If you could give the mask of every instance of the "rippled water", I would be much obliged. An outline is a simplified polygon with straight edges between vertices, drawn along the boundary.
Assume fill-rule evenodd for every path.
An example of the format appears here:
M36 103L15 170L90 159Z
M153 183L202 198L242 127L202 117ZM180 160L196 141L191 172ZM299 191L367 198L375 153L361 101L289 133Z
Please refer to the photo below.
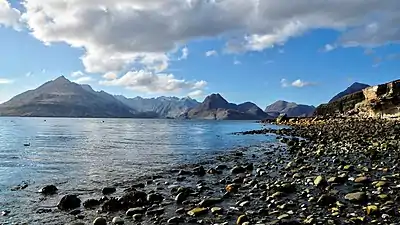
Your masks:
M35 201L29 198L37 189L45 184L56 184L64 190L89 190L112 184L116 182L140 176L152 171L161 170L178 164L194 162L205 159L210 155L237 147L258 144L262 142L275 140L266 136L235 136L230 133L253 129L259 129L262 125L249 121L215 121L161 120L123 119L83 119L33 118L0 118L0 210L11 210L9 218L19 217L21 213L28 214L32 212L21 212L26 206ZM30 184L26 189L12 192L11 188L23 182ZM30 142L30 146L23 145Z

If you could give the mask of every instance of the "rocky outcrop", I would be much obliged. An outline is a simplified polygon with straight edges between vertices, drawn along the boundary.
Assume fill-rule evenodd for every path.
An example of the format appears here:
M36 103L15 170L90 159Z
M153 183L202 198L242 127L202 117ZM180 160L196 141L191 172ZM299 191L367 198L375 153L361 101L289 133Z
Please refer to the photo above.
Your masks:
M400 112L400 80L396 80L388 83L365 88L361 91L345 96L331 103L320 105L317 109L315 115L320 116L349 115L357 115L363 117L386 117L399 116Z

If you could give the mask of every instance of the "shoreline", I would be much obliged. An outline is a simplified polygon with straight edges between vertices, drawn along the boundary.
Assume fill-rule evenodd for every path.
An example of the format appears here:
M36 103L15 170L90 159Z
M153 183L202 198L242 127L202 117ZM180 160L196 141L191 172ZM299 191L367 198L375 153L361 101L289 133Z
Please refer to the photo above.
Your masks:
M264 147L246 147L216 156L214 162L185 165L152 177L146 176L130 184L130 188L117 187L116 191L106 195L100 199L81 199L80 208L63 210L55 208L51 211L42 215L52 221L45 224L94 224L105 224L103 219L110 224L141 224L320 224L400 224L399 204L400 196L400 121L345 119L323 121L292 124L292 128L285 128L278 130L266 129L241 133L248 135L274 133L283 144L268 144ZM66 221L57 221L57 215L63 215L59 219L67 217ZM83 206L91 205L90 209Z

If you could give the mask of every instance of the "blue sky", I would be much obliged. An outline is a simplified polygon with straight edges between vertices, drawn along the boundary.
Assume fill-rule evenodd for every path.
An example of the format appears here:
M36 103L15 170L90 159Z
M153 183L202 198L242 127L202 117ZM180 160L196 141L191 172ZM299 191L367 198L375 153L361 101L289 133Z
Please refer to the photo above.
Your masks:
M344 10L340 10L341 0L329 0L325 1L307 0L294 3L290 0L277 2L267 0L256 5L255 0L224 0L219 2L194 0L156 0L152 3L142 0L103 0L102 5L97 1L65 1L35 0L24 0L24 7L21 2L0 0L0 102L4 102L13 96L62 75L77 82L90 84L95 90L104 90L113 94L122 94L128 97L142 96L149 97L164 95L169 96L190 96L202 100L207 94L219 92L230 102L253 101L261 107L280 99L299 103L317 105L327 100L356 81L373 85L400 78L400 29L398 25L400 21L400 2L389 0L383 2L375 0L349 0ZM132 9L121 8L124 3Z

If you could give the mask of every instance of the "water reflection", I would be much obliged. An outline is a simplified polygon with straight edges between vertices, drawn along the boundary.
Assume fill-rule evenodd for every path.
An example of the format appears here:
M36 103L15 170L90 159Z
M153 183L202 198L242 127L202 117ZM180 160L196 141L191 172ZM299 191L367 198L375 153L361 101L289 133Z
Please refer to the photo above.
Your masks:
M18 205L29 205L29 191L34 191L44 184L54 183L59 185L62 190L75 189L91 190L94 186L110 184L131 177L136 177L152 171L176 164L196 161L216 152L225 150L236 146L256 144L268 140L266 136L235 136L230 133L252 129L259 129L260 125L252 122L234 121L189 121L167 120L113 119L69 119L47 118L45 122L43 118L0 118L0 207L14 207ZM10 192L11 187L17 185L23 181L29 181L30 185L26 192ZM27 148L24 143L31 143Z

